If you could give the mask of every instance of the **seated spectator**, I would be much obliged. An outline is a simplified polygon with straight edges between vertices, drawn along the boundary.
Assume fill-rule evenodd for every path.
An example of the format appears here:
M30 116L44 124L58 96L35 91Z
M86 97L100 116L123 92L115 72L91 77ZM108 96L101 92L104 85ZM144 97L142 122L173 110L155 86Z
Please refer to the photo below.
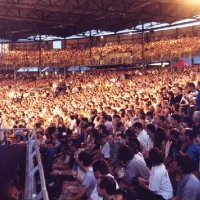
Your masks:
M172 128L176 128L180 130L180 123L181 119L179 115L178 114L174 114L171 116L170 125Z
M122 187L120 188L116 191L116 193L114 197L113 200L137 200L137 195L135 191L131 188Z
M97 179L101 178L103 176L108 176L114 178L109 172L109 166L105 160L101 159L94 161L93 165L92 163L94 174L96 178ZM92 193L90 197L90 199L95 200L102 200L102 197L99 196L97 190L97 186L96 184L95 188ZM120 188L119 187L116 181L116 189Z
M146 132L143 128L142 124L140 122L136 122L134 125L134 129L136 133L138 139L140 143L142 148L145 150L147 149L147 145L149 137Z
M178 186L177 190L176 197L173 198L173 200L199 200L200 198L200 181L192 174L193 170L193 162L189 155L185 155L179 154L176 157L175 161L175 165L174 165L177 177L179 181L178 182Z
M116 181L111 177L107 176L103 176L99 178L97 186L97 190L99 195L100 196L105 200L113 200L114 198L114 196L116 192Z
M181 142L179 137L180 135L180 133L178 129L172 129L169 133L169 141L171 141L172 142L170 147L169 152L167 159L165 159L165 163L168 164L172 162L175 158L176 154L179 153L180 149L181 151L182 142Z
M166 132L167 128L166 121L165 122L165 117L164 116L159 114L156 119L156 123L155 124L156 128L164 129Z
M146 115L146 122L150 124L154 124L155 123L154 120L153 116L153 112L147 112Z
M174 101L178 104L181 102L183 94L182 96L182 88L181 87L177 87L175 91L175 95L176 95L174 100L176 100Z
M153 199L161 199L159 200L166 199L171 199L173 196L173 191L169 176L166 168L164 164L163 165L164 158L163 153L159 150L155 148L154 148L150 150L149 154L149 158L151 159L153 167L152 167L149 180L144 180L143 178L139 178L139 181L141 185L149 184L145 187L149 189L149 190L153 192ZM151 200L150 196L149 197Z
M154 140L155 136L156 128L153 124L147 124L146 130L147 134L149 137L147 144L147 146L146 150L148 151L154 147Z
M145 179L148 179L150 174L150 172L146 165L143 163L139 161L133 157L133 153L130 147L126 146L124 146L119 149L118 159L124 163L125 165L125 175L123 179L123 182L126 184L131 185L136 182L139 177L141 177Z
M97 182L97 180L94 175L93 169L91 163L92 165L92 158L90 154L84 151L83 151L79 153L78 158L78 163L81 168L82 168L85 173L83 180L80 187L74 190L68 191L69 193L73 193L73 197L70 197L71 200L76 200L82 199L85 195L87 198L90 197L94 189ZM67 193L66 189L65 192Z
M193 170L198 170L199 168L200 149L200 147L196 144L194 143L195 135L192 129L186 129L183 135L182 135L181 139L183 143L183 145L181 149L182 149L182 152L190 156L191 156L191 158L193 162Z
M100 156L104 158L105 159L110 159L110 145L107 140L107 137L105 135L101 134L98 136L98 139L100 146L101 144Z
M154 143L154 147L157 148L163 152L165 152L165 148L167 139L165 130L160 128L157 128L155 132Z
M185 128L183 129L188 128L192 128L192 121L190 117L183 117L181 124L182 128Z

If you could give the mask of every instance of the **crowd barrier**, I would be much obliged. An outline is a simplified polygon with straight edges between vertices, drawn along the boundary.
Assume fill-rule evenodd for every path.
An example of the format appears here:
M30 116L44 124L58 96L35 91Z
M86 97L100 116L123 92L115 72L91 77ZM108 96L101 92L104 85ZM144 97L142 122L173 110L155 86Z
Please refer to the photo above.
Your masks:
M24 200L41 200L41 199L45 200L49 200L48 193L46 187L46 186L43 167L41 159L40 150L40 146L36 133L34 129L26 129L28 128L21 129L16 128L12 129L0 129L1 141L1 145L5 145L9 143L9 139L11 136L11 132L19 130L20 131L27 131L28 133L28 139L26 151L26 178L25 185ZM38 180L41 186L41 189L39 190L36 189L36 181L35 177L36 173L39 173L39 180Z

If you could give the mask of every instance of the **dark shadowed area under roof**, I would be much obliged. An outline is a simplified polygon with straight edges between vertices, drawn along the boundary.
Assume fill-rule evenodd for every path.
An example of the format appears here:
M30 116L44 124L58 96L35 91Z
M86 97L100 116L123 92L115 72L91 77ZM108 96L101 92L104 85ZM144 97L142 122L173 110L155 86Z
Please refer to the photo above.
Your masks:
M50 35L60 37L65 37L85 32L89 30L100 30L116 32L120 30L132 28L136 27L138 25L150 22L169 23L188 18L190 18L200 13L200 0L0 0L0 38L7 39L16 40L20 38L22 39L29 36L41 34L42 35Z

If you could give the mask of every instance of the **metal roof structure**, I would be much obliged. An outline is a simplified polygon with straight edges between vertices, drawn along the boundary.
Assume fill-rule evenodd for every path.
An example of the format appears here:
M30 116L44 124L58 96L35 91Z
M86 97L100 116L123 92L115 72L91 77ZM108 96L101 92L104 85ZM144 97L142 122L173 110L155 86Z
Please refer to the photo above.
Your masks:
M64 38L73 35L86 32L90 30L101 30L115 32L125 29L134 29L139 25L144 24L149 22L166 23L170 24L176 21L191 18L200 13L200 0L0 0L0 38L7 39L14 41L18 39L22 39L34 35L50 35ZM194 20L200 21L200 19L198 18Z

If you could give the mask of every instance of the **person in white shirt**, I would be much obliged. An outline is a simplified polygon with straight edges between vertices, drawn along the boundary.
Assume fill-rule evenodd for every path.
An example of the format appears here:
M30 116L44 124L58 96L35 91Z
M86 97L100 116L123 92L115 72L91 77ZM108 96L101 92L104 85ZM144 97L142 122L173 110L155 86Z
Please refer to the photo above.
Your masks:
M1 130L0 133L0 143L3 142L4 136L4 131ZM2 119L0 119L0 129L4 129L2 122Z
M75 129L77 125L76 124L76 120L74 116L75 115L72 115L70 116L71 120L70 128L71 130L75 130Z
M152 167L149 180L145 180L141 178L139 178L140 185L143 185L148 184L148 189L154 193L148 193L151 194L155 197L160 197L163 199L168 200L172 198L173 196L173 190L171 182L169 177L168 172L164 164L163 163L164 157L161 151L156 148L154 148L149 151L149 158L151 159L153 167ZM150 197L149 195L149 199L153 199ZM149 181L149 185L148 183Z
M149 137L145 130L143 128L142 124L140 122L136 122L133 127L134 127L135 133L136 131L137 139L139 140L140 144L144 151L145 149L146 151L148 141L149 139Z
M92 166L93 166L93 171L96 178L97 179L98 179L102 176L106 176L111 177L114 179L114 178L109 172L109 166L107 162L103 159L101 159L94 161L94 162ZM97 190L97 186L96 184L95 188L92 193L89 199L87 200L102 200L104 199L100 196L99 195ZM116 185L116 189L120 188L119 187L118 183L117 183L115 179Z
M151 150L149 149L152 149L154 145L154 140L156 129L154 125L152 124L147 124L146 131L149 137L146 147L146 150L149 151Z
M102 117L102 121L106 127L110 134L111 133L113 132L113 127L112 122L108 121L108 118L106 114L103 114Z
M107 140L105 135L101 134L99 136L99 143L101 146L101 147L100 151L104 159L110 159L110 145Z

